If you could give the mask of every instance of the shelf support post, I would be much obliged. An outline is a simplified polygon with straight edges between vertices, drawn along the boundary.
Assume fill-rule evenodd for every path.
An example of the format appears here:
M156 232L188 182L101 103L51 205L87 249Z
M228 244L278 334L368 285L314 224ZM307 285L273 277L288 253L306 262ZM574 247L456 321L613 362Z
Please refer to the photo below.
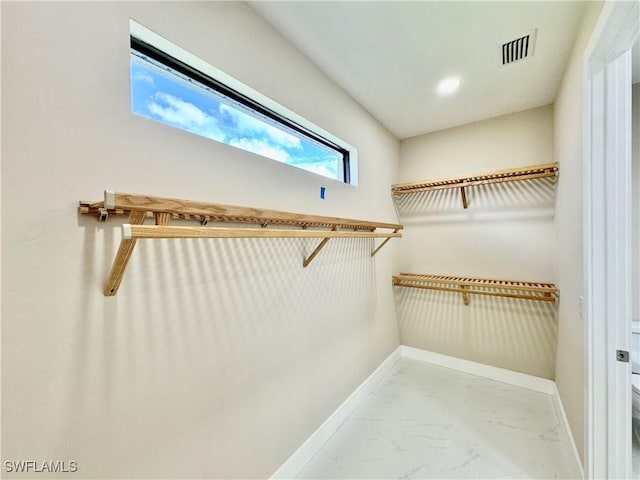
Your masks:
M103 292L105 296L114 296L117 292L124 275L125 270L134 248L137 240L135 239L122 239L112 266L110 274L104 288ZM131 210L129 217L129 223L133 225L138 225L142 224L146 216L146 211Z
M468 207L468 203L466 194L464 185L463 187L460 187L460 191L462 200L462 202L464 209L467 209Z
M371 257L375 256L378 251L391 239L391 237L387 237L377 248L375 248L373 252L372 250ZM394 229L393 234L397 233L399 229Z
M328 242L331 238L324 238L319 244L316 248L309 256L309 257L303 260L303 268L306 268L316 256L320 251ZM338 228L334 227L333 226L332 231L336 231L337 229Z
M462 296L464 304L464 305L468 306L469 304L469 297L467 292L466 291L466 286L462 285L460 285L460 289L462 290Z
M158 212L154 213L155 224L158 225L166 226L170 225L171 218L171 214L170 213L162 212Z

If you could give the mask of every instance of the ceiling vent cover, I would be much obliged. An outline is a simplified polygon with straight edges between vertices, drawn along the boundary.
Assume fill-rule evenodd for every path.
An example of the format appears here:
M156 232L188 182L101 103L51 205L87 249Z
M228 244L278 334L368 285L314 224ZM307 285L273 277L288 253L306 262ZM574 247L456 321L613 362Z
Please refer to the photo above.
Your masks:
M500 49L502 65L508 65L530 57L533 55L536 36L536 28L525 35L502 44Z

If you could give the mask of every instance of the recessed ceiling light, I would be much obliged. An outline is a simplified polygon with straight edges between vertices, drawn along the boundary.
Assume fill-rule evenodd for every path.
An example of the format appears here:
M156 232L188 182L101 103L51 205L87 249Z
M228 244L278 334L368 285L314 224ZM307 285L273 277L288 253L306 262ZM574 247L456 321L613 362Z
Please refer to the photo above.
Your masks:
M456 91L459 87L461 83L460 79L456 77L448 77L441 81L438 85L437 90L439 94L443 95L447 95L452 93Z

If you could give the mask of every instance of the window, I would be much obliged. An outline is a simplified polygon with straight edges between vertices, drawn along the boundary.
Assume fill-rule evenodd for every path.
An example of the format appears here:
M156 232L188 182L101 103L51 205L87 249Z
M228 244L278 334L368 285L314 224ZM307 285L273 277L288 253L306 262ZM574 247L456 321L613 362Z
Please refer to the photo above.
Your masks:
M354 184L355 149L286 109L242 84L132 21L130 66L131 72L131 107L133 113L217 141L339 181Z

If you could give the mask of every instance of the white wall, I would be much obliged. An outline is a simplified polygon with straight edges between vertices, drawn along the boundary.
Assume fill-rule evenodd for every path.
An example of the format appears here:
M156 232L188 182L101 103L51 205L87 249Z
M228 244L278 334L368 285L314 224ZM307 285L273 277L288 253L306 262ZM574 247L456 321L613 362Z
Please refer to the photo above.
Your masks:
M555 180L540 179L535 181L479 186L466 189L470 208L463 210L459 190L448 190L398 197L398 208L405 226L399 263L402 272L527 281L553 282ZM556 324L556 305L525 300L471 296L469 306L464 306L460 294L396 288L396 299L401 339L403 344L553 379L555 364ZM450 177L553 162L552 106L538 108L441 131L401 141L400 182Z
M78 466L77 478L263 478L271 474L399 343L390 278L398 241L393 241L371 260L371 240L332 240L306 270L300 264L316 243L293 239L253 240L188 240L139 242L117 297L103 298L102 287L119 243L121 218L102 224L76 213L78 200L100 200L103 189L393 222L397 219L388 193L390 183L397 179L398 141L244 3L191 2L25 3L2 2L2 460L75 460ZM129 100L129 17L359 148L359 188L340 184L131 114ZM327 185L327 200L319 200L319 186Z
M584 404L585 398L584 325L579 306L579 300L584 290L583 261L583 147L583 58L584 50L602 6L602 2L591 2L586 8L583 20L554 105L554 156L560 164L561 174L559 178L555 226L557 234L557 243L555 259L557 281L561 292L559 311L557 358L556 365L556 382L578 450L584 462Z
M633 200L632 219L632 224L633 244L636 247L632 249L632 288L635 293L632 297L632 318L637 321L640 320L640 83L635 83L632 89L632 196Z

